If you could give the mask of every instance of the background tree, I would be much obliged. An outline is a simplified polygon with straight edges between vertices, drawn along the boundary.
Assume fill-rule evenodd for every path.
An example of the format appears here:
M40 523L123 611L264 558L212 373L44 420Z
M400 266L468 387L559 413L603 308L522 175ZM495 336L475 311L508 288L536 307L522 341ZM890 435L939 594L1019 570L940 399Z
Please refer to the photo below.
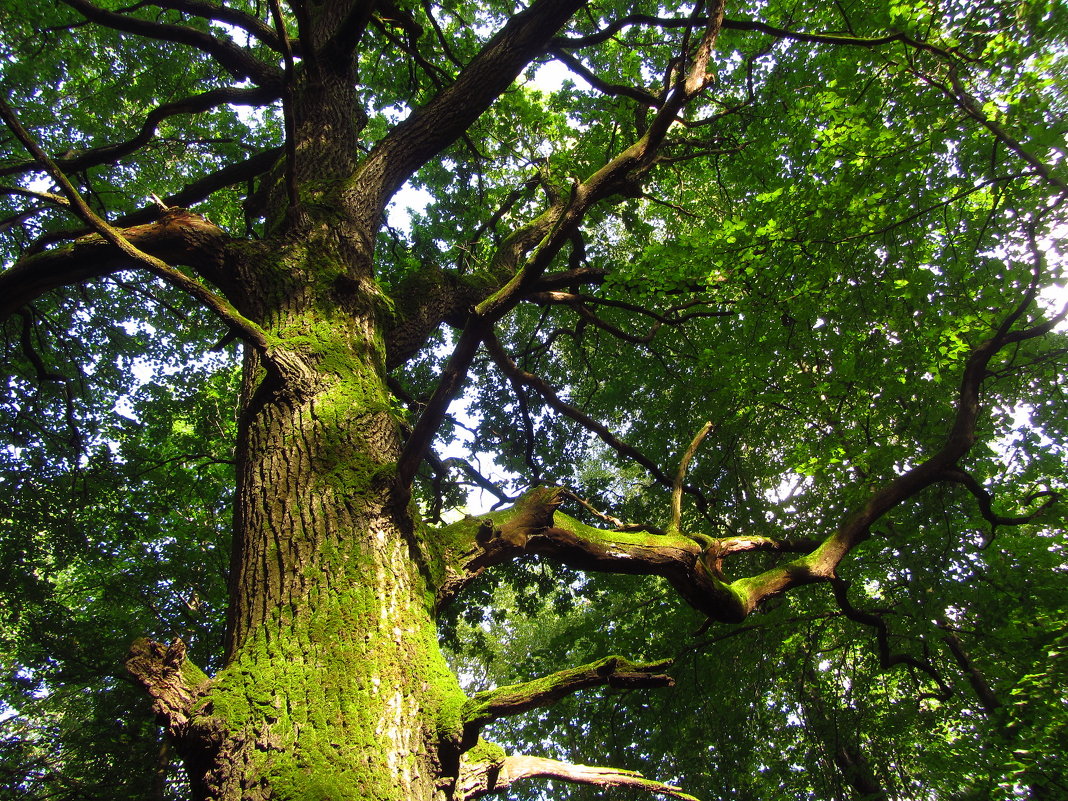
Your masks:
M1064 794L1064 408L1062 318L1042 290L1060 279L1066 9L1057 4L856 2L653 5L536 0L532 5L279 0L3 3L1 203L7 270L0 275L6 361L2 604L4 783L18 797L464 799L507 792L522 778L685 798L1054 798ZM499 500L497 511L443 522L473 486Z

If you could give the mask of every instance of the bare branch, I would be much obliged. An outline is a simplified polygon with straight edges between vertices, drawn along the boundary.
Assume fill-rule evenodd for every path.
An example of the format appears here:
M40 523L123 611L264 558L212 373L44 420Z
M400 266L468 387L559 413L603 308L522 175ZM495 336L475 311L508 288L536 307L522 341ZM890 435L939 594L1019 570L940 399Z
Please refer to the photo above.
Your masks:
M439 379L434 392L416 423L405 445L397 465L397 486L400 496L406 499L410 492L411 483L442 421L450 403L457 397L482 340L484 325L473 315L463 330L455 348Z
M150 5L179 11L183 13L227 24L241 29L275 51L282 53L284 48L283 44L279 39L278 34L259 18L235 8L217 5L201 0L143 0L138 5ZM290 42L288 46L297 51L300 43Z
M1037 509L1027 514L1008 517L996 514L993 510L993 497L972 475L960 468L952 467L944 471L943 476L944 480L962 484L976 500L983 517L995 527L1001 525L1015 526L1029 523L1044 512L1060 499L1060 493L1050 490L1045 490L1033 493L1026 498L1025 502L1030 504L1041 498L1046 499Z
M954 693L931 663L903 653L893 653L890 648L888 627L882 615L856 609L848 598L849 582L835 577L831 582L834 596L843 614L851 620L875 628L880 667L886 670L898 665L907 665L924 673L939 687L939 693L935 696L943 701L948 700Z
M21 124L5 101L0 100L0 114L9 128L61 188L69 201L72 209L104 239L134 263L146 267L154 274L191 295L220 317L232 329L264 354L268 353L269 345L265 332L255 323L241 315L227 300L196 280L186 275L159 258L140 250L125 237L123 231L112 226L97 215L86 203L65 175L44 152ZM277 367L283 366L279 359L267 359Z
M542 379L521 369L514 363L492 331L488 331L485 337L486 347L494 361L507 376L537 391L550 406L594 433L604 442L621 455L645 467L658 482L667 487L672 487L672 481L654 462L634 448L621 441L605 426L561 399L554 389Z
M503 792L517 781L526 778L544 778L608 788L615 787L626 787L688 801L699 801L695 797L674 786L643 778L640 773L616 769L572 764L544 758L517 755L504 758L501 762L467 764L462 772L458 786L459 797L466 800Z
M17 187L0 187L0 194L14 195L18 196L34 198L46 201L51 205L69 208L71 203L63 196L51 192L41 191L15 186ZM39 206L38 210L45 208Z
M415 111L381 140L364 162L345 193L348 201L371 227L377 227L377 221L388 200L418 168L462 135L468 128L512 82L533 58L542 52L555 31L559 29L582 4L584 0L536 0L529 7L513 16L460 73L454 82L423 107Z
M561 48L554 48L549 51L555 58L601 93L610 96L621 96L630 98L645 106L652 108L659 108L662 102L659 98L643 88L628 85L612 84L600 78L571 54Z
M689 466L698 448L713 428L713 423L709 420L698 431L681 458L679 467L672 486L671 519L667 530L672 533L678 533L680 528L682 509L682 499L685 476Z

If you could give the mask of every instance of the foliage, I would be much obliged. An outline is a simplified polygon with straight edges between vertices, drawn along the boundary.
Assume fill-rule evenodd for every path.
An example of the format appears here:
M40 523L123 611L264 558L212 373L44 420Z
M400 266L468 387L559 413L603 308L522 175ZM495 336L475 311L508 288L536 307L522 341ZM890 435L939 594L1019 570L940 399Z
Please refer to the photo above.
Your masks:
M710 537L826 538L885 485L941 448L957 415L968 358L1017 310L1021 330L1057 313L1031 294L1065 280L1062 263L1068 9L1063 3L851 1L801 4L771 1L729 4L726 23L712 55L713 83L678 114L651 168L588 210L553 261L554 273L581 269L598 280L546 289L496 322L496 336L515 364L556 390L555 400L481 349L415 481L415 499L426 514L463 505L474 483L456 459L484 468L502 504L538 483L570 488L569 513L598 526L616 520ZM859 798L868 779L891 799L1054 798L1066 792L1068 725L1064 500L1041 506L1066 490L1065 336L1062 328L1002 350L984 374L975 446L958 463L982 490L947 480L901 499L839 566L839 583L792 589L738 625L707 624L659 577L587 574L543 561L520 561L481 576L443 616L441 636L471 690L524 680L620 652L635 660L675 657L674 690L595 690L497 724L486 735L513 750L632 769L676 783L703 799ZM145 701L122 671L121 657L134 637L183 638L208 672L221 665L240 373L223 324L180 290L130 270L44 294L6 320L0 485L9 505L0 515L0 780L14 798L179 798L184 791ZM265 167L197 193L196 182L286 143L281 93L258 92L201 49L84 23L78 5L0 0L0 85L19 119L68 172L93 209L129 226L153 194L193 208L236 238L264 240L281 224L258 205L286 177ZM591 46L574 45L632 12L683 20L691 9L607 1L587 5L484 114L414 174L403 192L377 235L375 276L398 319L410 284L495 286L494 267L510 240L644 134L669 95L686 27L627 23ZM376 3L358 52L361 156L450 84L516 10L512 3ZM12 135L0 141L0 244L6 264L85 234ZM417 354L391 372L395 416L415 422L436 387L462 326L435 328ZM192 26L273 66L280 60L267 42L177 2L98 3L133 19ZM188 113L167 114L127 153L96 151L134 136L154 110L215 90L239 94ZM682 520L671 520L671 478L704 421L714 424L688 470ZM733 555L728 573L750 576L787 560L781 552ZM595 798L594 788L513 788L514 797ZM223 6L269 22L269 3L229 0ZM598 432L600 424L661 471L661 477ZM976 675L993 688L995 708L975 694ZM962 661L946 642L952 635L970 656ZM547 67L571 66L558 86Z

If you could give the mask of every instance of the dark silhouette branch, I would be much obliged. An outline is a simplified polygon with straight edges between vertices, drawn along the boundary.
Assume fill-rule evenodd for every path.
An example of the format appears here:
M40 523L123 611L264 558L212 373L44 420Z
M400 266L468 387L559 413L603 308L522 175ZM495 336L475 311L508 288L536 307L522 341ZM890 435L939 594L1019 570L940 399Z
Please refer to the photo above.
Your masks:
M411 491L411 483L444 417L449 405L458 395L481 342L484 330L481 320L472 316L462 332L455 348L438 380L436 387L406 442L398 460L396 485L401 499L406 503Z
M236 88L220 88L161 105L149 112L136 135L124 142L93 148L75 156L64 158L54 158L56 165L66 173L73 173L104 164L114 163L123 157L135 152L152 140L160 123L168 118L183 114L198 114L225 104L259 106L272 102L280 96L278 88L253 87L248 89ZM0 168L0 175L12 175L25 173L40 167L35 160Z
M538 392L550 407L594 433L606 444L622 456L643 466L661 485L671 488L672 482L664 471L650 459L615 436L607 427L561 399L554 389L541 378L518 367L504 349L494 333L490 331L486 335L485 339L487 350L494 361L507 377Z
M839 578L833 578L831 584L834 596L844 615L849 619L875 629L880 667L885 671L897 665L906 665L924 673L937 685L939 691L936 697L944 701L952 697L953 691L934 667L928 662L903 653L892 653L889 641L889 629L882 615L857 609L852 604L848 596L850 582Z
M221 40L209 34L191 27L167 23L158 23L103 9L86 0L59 0L77 11L88 20L112 29L154 39L190 46L213 57L236 80L250 80L262 86L278 85L282 79L281 71L256 59L232 42Z
M499 97L530 62L543 51L550 38L582 4L582 0L536 0L529 7L513 16L459 74L453 83L398 125L378 143L357 171L346 194L347 201L369 228L377 228L377 222L389 199L417 169L463 135L474 121Z
M1033 511L1023 515L1009 516L999 515L993 511L994 497L972 475L957 467L946 469L943 474L944 480L962 485L975 499L982 515L994 528L1004 525L1009 526L1023 525L1032 521L1060 499L1060 493L1050 490L1045 490L1033 493L1023 500L1029 505L1041 498L1047 499Z
M987 715L994 716L1003 705L986 679L976 667L965 650L957 634L950 630L946 621L939 620L934 623L943 633L943 640L952 655L958 666L965 675Z
M275 51L282 53L285 46L274 29L259 19L238 9L218 5L200 0L142 0L132 7L152 6L180 11L185 14L219 22L239 28ZM299 43L290 41L287 45L299 55Z
M219 189L256 178L271 169L277 162L283 151L282 147L262 152L243 161L230 165L187 184L182 190L162 199L170 209L189 207L203 200ZM160 215L156 203L116 218L113 224L121 228L144 225L157 219ZM27 256L40 254L45 246L63 240L76 238L92 232L92 228L83 227L41 236L26 252Z
M97 232L98 236L121 254L128 263L146 268L153 274L190 295L214 313L239 336L264 355L266 362L284 376L300 376L305 369L299 358L272 347L263 328L246 318L224 297L216 293L204 284L188 276L161 259L140 249L126 237L124 231L110 225L92 210L63 173L23 127L5 101L0 100L0 115L15 136L39 162L52 179L57 183L70 203L71 209ZM197 216L180 209L175 209L170 221L181 218L188 225L188 219ZM5 278L19 269L17 265L3 274ZM40 263L31 265L39 269Z
M630 98L649 108L659 108L662 104L661 99L644 89L639 87L611 83L599 77L572 55L562 48L552 48L549 52L556 59L602 94L615 97L621 96Z
M724 30L761 33L775 38L817 44L824 44L871 49L895 43L901 43L914 49L924 50L948 59L960 57L954 50L944 49L916 39L902 32L876 37L861 37L838 34L812 33L794 31L753 20L741 20L725 18L721 23ZM579 49L600 44L614 36L625 28L633 26L654 27L665 29L683 29L691 27L694 21L690 18L665 18L633 13L614 21L595 33L579 37L557 37L552 40L553 48ZM708 18L698 18L697 22L706 23Z

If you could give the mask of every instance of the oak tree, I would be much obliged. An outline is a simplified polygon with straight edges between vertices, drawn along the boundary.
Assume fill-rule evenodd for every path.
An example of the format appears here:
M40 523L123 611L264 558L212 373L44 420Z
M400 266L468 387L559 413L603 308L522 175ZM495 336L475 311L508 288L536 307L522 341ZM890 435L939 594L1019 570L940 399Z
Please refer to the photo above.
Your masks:
M822 755L804 792L873 799L1009 793L1055 798L1066 713L1049 695L1062 677L1064 532L1058 525L1065 474L1064 309L1050 303L1064 222L1065 8L1041 2L636 3L536 0L528 5L390 0L62 0L54 5L4 0L0 167L5 257L0 289L8 374L4 400L4 640L12 786L27 793L56 769L19 709L36 705L65 739L95 701L63 687L101 687L138 708L118 669L102 685L95 671L122 658L103 644L139 630L124 665L167 733L159 754L149 724L124 722L144 765L180 758L193 799L476 799L536 778L692 799L791 787L792 760L730 745L746 717L763 720L768 744L777 719L807 724L791 747ZM695 672L669 719L627 713L649 740L609 768L568 762L519 718L502 745L481 736L488 725L556 705L582 730L588 688L617 688L627 700L670 696L677 655ZM955 787L879 746L894 737L857 725L876 698L909 699L912 727L944 721L942 756L978 759ZM74 795L116 770L82 766L62 791ZM457 517L471 487L493 498L494 510ZM749 706L716 729L705 717L745 696ZM537 614L535 627L499 622L493 607ZM970 730L1001 745L953 751ZM643 777L654 744L673 756ZM441 624L455 654L450 666L438 637ZM734 654L714 668L695 654Z

